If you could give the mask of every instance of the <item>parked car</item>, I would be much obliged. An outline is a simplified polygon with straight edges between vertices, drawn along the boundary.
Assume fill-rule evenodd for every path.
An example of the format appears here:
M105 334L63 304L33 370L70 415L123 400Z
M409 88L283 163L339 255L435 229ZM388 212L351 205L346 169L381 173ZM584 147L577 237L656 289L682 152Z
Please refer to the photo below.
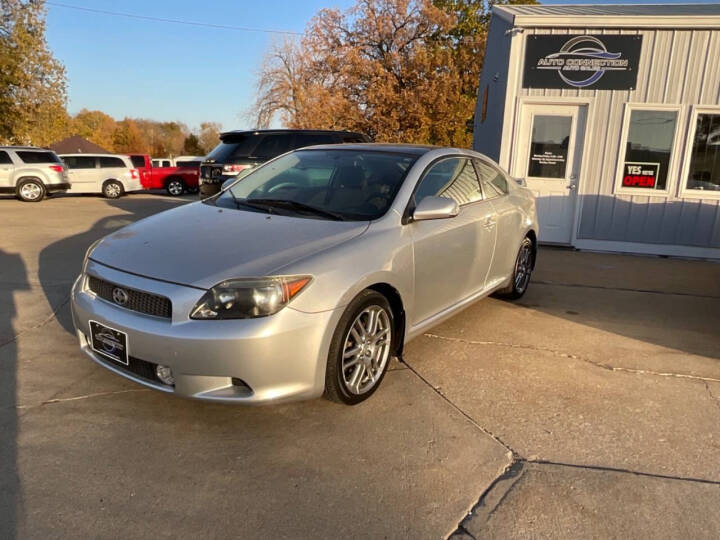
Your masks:
M403 145L331 145L293 151L260 166L216 196L155 215L111 234L90 247L72 292L73 317L82 350L98 364L146 386L181 396L234 403L259 403L321 396L354 405L369 397L381 383L391 357L402 355L403 344L483 297L495 292L519 299L527 289L535 262L538 226L534 196L483 155L465 150Z
M63 154L59 156L67 166L71 185L69 192L73 194L88 193L100 193L107 198L114 199L130 192L143 190L139 172L127 156L104 154Z
M168 166L158 167L153 165L155 160L152 160L149 155L141 154L130 154L130 158L139 170L143 187L146 189L165 189L167 193L173 196L177 196L181 195L186 191L196 191L198 187L199 167L191 162L181 162L176 166Z
M370 142L369 138L364 134L342 131L306 130L257 130L255 131L237 131L225 132L220 135L221 142L205 159L201 166L200 183L200 197L204 198L217 194L226 181L234 178L243 172L291 150L314 145Z
M0 193L13 194L25 202L37 202L41 200L48 194L68 191L70 187L67 171L61 160L53 151L34 147L2 146L0 150Z
M205 156L178 156L174 158L152 158L151 161L153 167L163 167L186 166L195 166L195 162L197 162L197 167L203 160Z

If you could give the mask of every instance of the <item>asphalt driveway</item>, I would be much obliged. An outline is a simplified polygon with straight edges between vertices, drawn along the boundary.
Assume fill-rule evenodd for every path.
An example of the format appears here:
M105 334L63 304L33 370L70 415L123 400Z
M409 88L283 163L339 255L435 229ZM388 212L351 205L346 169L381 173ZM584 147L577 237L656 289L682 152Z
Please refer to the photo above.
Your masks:
M453 533L458 537L597 536L720 537L720 301L720 264L543 249L527 296L515 304L488 298L408 344L403 364L395 361L381 388L368 403L350 409L321 400L260 408L240 408L181 400L142 388L96 366L79 353L69 318L68 293L89 243L120 226L192 199L135 194L113 202L94 197L54 197L37 205L0 199L0 538L132 537L305 538L441 538Z

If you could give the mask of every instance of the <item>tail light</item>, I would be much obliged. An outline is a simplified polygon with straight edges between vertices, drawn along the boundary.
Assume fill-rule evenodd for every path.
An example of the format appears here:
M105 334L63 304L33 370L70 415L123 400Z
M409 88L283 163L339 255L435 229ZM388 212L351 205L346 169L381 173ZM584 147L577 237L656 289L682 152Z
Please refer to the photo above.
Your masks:
M49 165L50 169L56 172L58 172L62 173L64 170L64 169L63 165Z
M137 169L130 169L131 179L137 179L139 178L138 171Z
M228 164L223 166L223 172L239 173L240 172L246 169L251 167L251 165Z

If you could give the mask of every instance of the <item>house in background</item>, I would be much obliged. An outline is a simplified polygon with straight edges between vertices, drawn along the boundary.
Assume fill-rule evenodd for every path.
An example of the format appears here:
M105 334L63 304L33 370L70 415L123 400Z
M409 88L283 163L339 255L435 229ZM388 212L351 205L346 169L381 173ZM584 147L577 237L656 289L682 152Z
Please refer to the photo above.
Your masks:
M63 154L86 153L97 154L99 153L110 154L111 152L93 143L78 135L74 135L57 142L50 144L49 148L58 154Z

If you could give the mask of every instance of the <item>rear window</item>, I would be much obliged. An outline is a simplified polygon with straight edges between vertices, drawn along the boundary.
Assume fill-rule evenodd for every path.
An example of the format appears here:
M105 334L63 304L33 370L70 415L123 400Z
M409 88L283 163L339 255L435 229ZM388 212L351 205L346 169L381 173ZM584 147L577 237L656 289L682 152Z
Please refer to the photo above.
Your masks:
M299 133L296 136L294 148L299 148L316 145L331 144L337 143L338 141L336 137L330 134Z
M11 164L13 163L7 152L4 151L0 151L0 164Z
M249 157L252 151L260 140L260 136L251 133L249 134L230 134L222 138L221 143L212 150L206 159L218 162L229 162L235 160Z
M343 135L342 138L342 142L345 143L362 143L367 142L366 138L360 135L352 134L348 134L350 135Z
M115 157L104 156L99 158L100 166L102 168L126 168L126 164L121 158Z
M32 151L16 151L16 153L21 160L25 163L30 164L62 163L56 154L52 152Z
M272 134L266 135L253 151L253 155L257 157L270 159L290 151L293 147L293 142L294 134L285 133L283 134Z
M130 156L131 161L134 167L137 168L144 168L145 166L145 157L140 155L135 155L137 156Z

